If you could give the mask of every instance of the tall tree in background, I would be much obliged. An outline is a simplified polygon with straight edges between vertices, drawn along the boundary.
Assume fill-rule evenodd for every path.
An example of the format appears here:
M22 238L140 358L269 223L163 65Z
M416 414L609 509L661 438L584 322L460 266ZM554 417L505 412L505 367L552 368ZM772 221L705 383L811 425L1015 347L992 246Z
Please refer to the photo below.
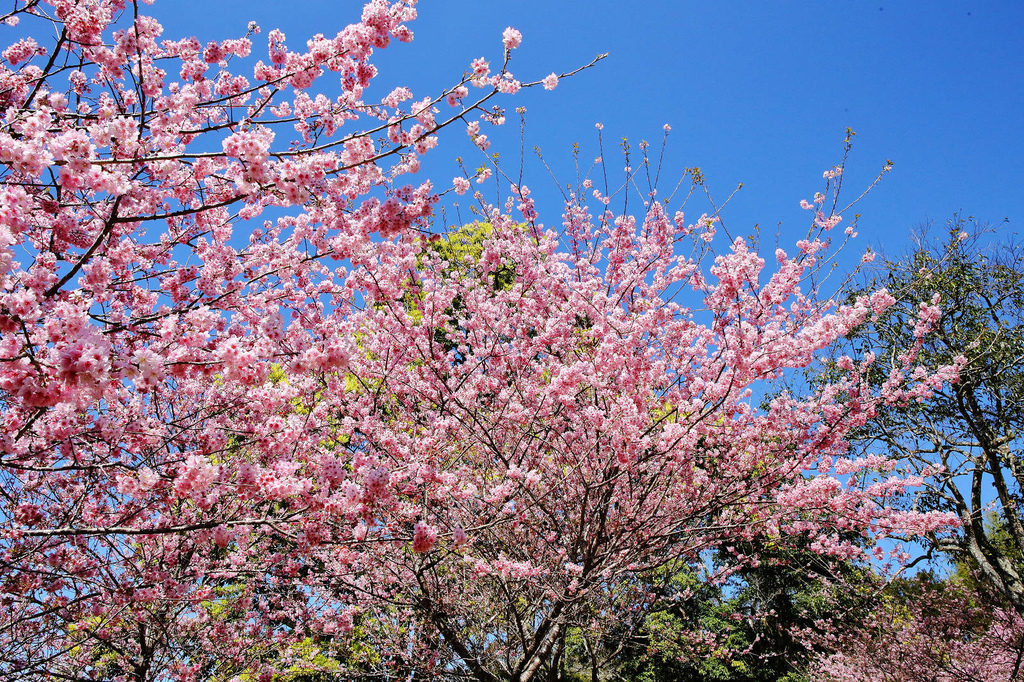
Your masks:
M955 512L962 524L955 537L933 538L933 547L977 568L987 583L1019 614L1024 616L1024 516L1024 463L1021 456L1021 431L1024 419L1024 250L966 218L957 216L948 222L942 244L924 233L915 250L901 259L886 261L868 288L885 285L899 302L853 335L852 344L858 354L877 354L871 385L882 388L910 340L924 338L917 360L926 366L938 367L961 357L966 359L957 382L943 386L926 399L902 401L881 407L856 439L863 450L883 449L891 458L912 463L920 472L932 472L920 501L921 508ZM923 336L916 327L920 301L939 295L942 311L931 333Z
M692 570L678 570L672 580L674 599L648 614L642 626L624 642L613 632L606 647L617 654L607 666L611 679L635 682L652 682L669 679L681 682L712 680L724 682L808 682L818 677L805 674L810 664L836 650L836 633L861 630L874 605L873 593L878 585L872 568L834 560L810 552L790 549L775 552L769 547L754 548L731 545L732 550L758 555L759 565L742 567L723 585L707 585L694 579ZM692 636L695 631L709 636L696 647ZM718 558L728 564L730 552L723 547Z

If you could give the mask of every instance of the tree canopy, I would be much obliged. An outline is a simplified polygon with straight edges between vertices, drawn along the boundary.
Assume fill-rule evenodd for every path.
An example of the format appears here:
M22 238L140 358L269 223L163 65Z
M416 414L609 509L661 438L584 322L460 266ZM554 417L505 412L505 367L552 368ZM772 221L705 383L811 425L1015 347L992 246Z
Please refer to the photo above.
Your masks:
M566 196L560 230L544 227L528 188L499 174L504 206L472 197L486 223L448 232L436 218L448 184L410 179L450 126L461 125L482 151L490 145L480 125L502 125L506 99L523 87L549 87L571 72L519 81L509 69L522 35L506 28L495 70L481 57L442 92L418 99L403 86L374 102L364 101L377 51L412 37L415 2L374 0L336 37L314 36L295 52L278 29L268 32L264 59L253 56L257 25L240 37L207 43L166 37L142 4L121 0L53 0L17 4L5 19L27 35L3 52L0 80L0 533L0 673L10 680L124 680L473 679L481 681L559 679L618 654L608 637L652 636L658 616L680 612L680 576L710 592L788 551L866 567L881 538L943 536L962 517L957 510L904 508L904 493L922 481L891 474L889 464L851 454L847 440L877 416L931 397L964 364L957 359L924 369L929 330L944 317L936 301L926 300L906 319L914 328L876 387L871 359L844 359L811 396L779 395L760 408L751 398L767 381L808 366L842 337L899 304L884 288L840 303L816 285L841 216L834 210L841 166L826 171L826 191L803 203L813 223L806 237L768 263L747 239L716 236L718 215L689 220L649 187L629 214L584 176ZM728 629L678 618L685 647L712 647ZM713 620L744 618L742 598L721 600ZM781 599L763 571L757 584ZM471 186L464 176L450 187L458 195Z

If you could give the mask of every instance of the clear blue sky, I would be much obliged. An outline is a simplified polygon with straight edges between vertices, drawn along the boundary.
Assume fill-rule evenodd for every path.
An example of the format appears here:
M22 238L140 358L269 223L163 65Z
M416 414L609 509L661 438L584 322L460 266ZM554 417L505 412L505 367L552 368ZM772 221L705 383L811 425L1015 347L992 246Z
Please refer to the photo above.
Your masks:
M840 160L845 127L858 133L847 169L846 198L851 199L868 184L887 157L896 167L858 208L862 215L857 249L882 246L889 254L902 250L911 227L929 218L941 221L960 210L996 224L1009 216L1009 230L1018 229L1024 216L1024 2L822 1L756 2L653 0L644 3L607 0L425 1L420 3L413 44L390 47L375 60L387 85L408 84L419 98L451 84L476 56L500 59L500 32L509 24L523 31L523 46L515 52L511 71L526 81L573 68L606 51L610 58L549 92L538 89L504 100L511 107L528 107L527 146L539 145L566 181L572 142L582 143L584 160L597 156L594 122L603 121L606 141L613 147L622 136L658 142L665 122L672 125L668 169L701 166L717 199L724 198L740 181L745 187L725 212L726 224L742 235L758 222L770 235L781 220L786 233L804 229L807 221L797 202L821 187L821 171ZM257 43L262 52L267 30L279 26L297 46L316 31L329 35L358 18L361 1L159 0L149 10L165 24L165 37L195 34L204 39L240 36L249 20L256 20L264 30ZM468 153L458 130L436 150L422 172L448 183L454 156ZM528 163L526 183L541 193L541 221L558 225L557 204L549 202L552 181L538 165ZM509 159L518 153L518 129L509 124L493 147Z

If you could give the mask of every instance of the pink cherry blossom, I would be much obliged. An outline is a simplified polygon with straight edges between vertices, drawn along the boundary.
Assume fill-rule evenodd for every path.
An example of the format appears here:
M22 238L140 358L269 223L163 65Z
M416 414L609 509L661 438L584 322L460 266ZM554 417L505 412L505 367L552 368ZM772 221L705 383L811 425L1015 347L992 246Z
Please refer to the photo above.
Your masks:
M436 529L423 521L415 523L412 546L412 550L417 553L424 553L430 551L436 543L438 534Z
M863 381L875 358L853 356L810 396L779 395L756 408L768 382L810 368L829 345L895 301L885 290L844 304L814 286L833 254L823 193L807 206L822 211L809 236L766 261L745 238L719 245L717 214L691 221L651 192L627 203L597 175L583 177L552 224L523 181L504 185L507 170L488 161L451 181L457 195L491 179L499 206L474 195L475 223L448 231L447 182L415 175L448 134L466 135L483 152L493 143L482 127L505 122L498 96L520 89L507 64L522 35L509 27L495 74L483 56L432 95L404 86L379 88L376 52L412 38L413 0L371 0L338 31L301 40L270 29L265 51L251 42L259 27L223 41L167 36L146 7L117 0L54 0L15 6L19 39L4 52L0 149L0 538L0 670L16 679L275 679L307 672L340 675L333 652L371 651L359 676L436 678L479 660L477 677L535 679L553 649L516 643L622 626L628 632L663 599L645 587L670 557L700 572L707 554L753 539L861 563L870 557L850 536L941 534L956 521L943 514L913 511L905 496L920 480L851 459L845 440L880 406L921 398L957 377L966 360L930 373L917 365L940 301L919 307L919 337L894 357L885 387L873 394ZM311 642L339 648L311 656Z
M522 34L518 30L508 26L503 32L503 43L506 50L510 50L520 47L522 40Z

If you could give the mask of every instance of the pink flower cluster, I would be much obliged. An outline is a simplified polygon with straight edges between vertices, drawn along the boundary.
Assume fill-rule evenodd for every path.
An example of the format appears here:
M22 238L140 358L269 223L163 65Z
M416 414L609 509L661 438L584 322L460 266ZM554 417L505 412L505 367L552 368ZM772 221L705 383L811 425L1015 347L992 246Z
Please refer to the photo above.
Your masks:
M220 479L220 466L211 464L206 457L199 455L189 455L181 467L173 485L174 492L180 497L189 497L198 498L213 493L213 484Z
M438 533L436 529L423 521L418 521L414 527L412 547L413 552L420 553L424 553L429 551L433 548L437 541Z

